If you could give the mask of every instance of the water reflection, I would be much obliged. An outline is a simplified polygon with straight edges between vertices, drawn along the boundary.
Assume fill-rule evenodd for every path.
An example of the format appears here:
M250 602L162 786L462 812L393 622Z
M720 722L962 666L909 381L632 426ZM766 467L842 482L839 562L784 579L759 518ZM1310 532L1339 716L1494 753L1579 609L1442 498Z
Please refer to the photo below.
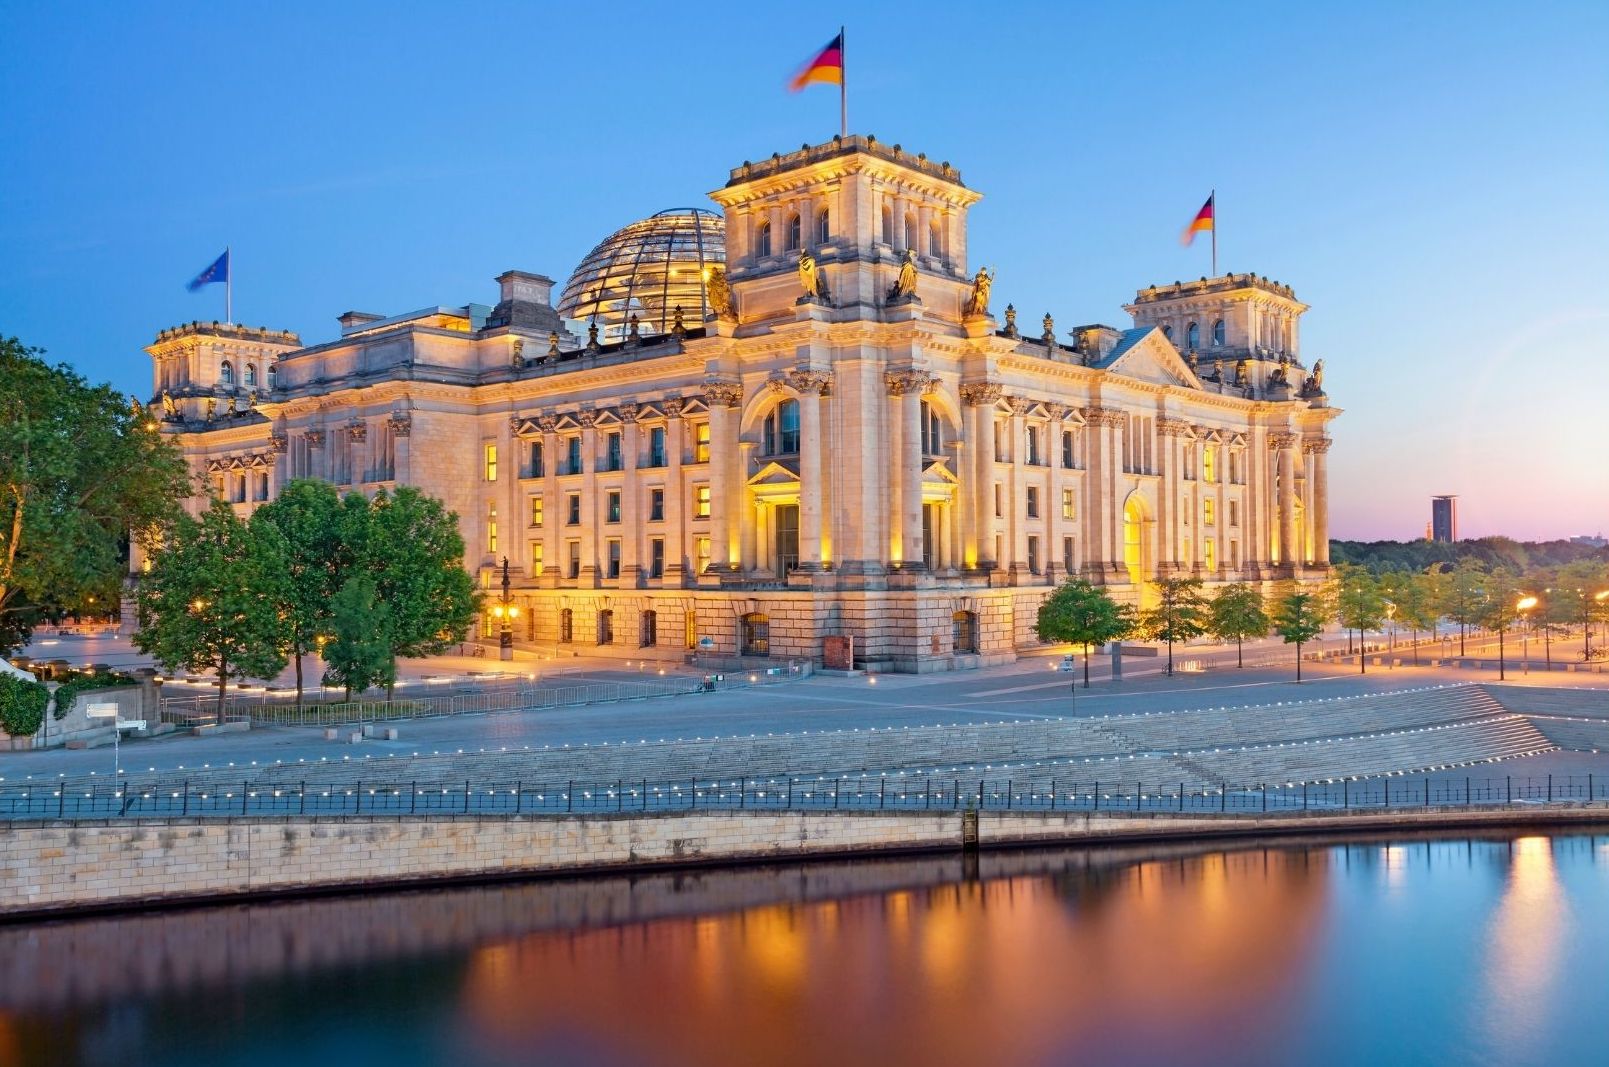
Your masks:
M1577 893L1609 889L1609 861L1598 838L1441 841L1047 851L983 855L972 872L959 858L907 859L551 882L251 906L0 928L0 1064L434 1064L811 1065L1147 1063L1269 1064L1345 1062L1375 1048L1356 1032L1371 1027L1397 1040L1468 1029L1479 1052L1523 1064L1541 1050L1583 1053L1597 1038L1572 1047L1579 984L1560 983L1572 953L1609 947L1603 910L1572 908L1565 864L1587 872ZM1358 981L1349 943L1392 944L1390 968L1426 978L1423 1002L1379 1001L1380 980ZM1487 934L1480 966L1446 966L1472 931L1426 921L1451 893L1461 894ZM1390 897L1392 908L1336 909L1341 890L1365 900ZM1406 922L1419 936L1401 944L1391 922Z

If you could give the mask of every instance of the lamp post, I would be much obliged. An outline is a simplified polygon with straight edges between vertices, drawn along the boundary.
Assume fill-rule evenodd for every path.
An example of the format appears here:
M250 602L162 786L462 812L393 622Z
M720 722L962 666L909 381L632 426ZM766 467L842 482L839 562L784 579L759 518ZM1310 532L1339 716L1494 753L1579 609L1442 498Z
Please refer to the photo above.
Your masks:
M518 608L511 603L510 588L509 564L506 555L502 562L501 593L498 604L493 608L494 617L499 620L499 655L501 661L511 661L513 657L513 634L512 627L513 619L518 616Z
M1533 610L1539 602L1537 597L1533 595L1527 595L1518 600L1516 604L1516 611L1526 623L1526 627L1522 641L1522 657L1524 664L1524 670L1527 674L1529 669L1528 650L1528 644L1530 628L1530 619L1529 612Z
M1591 651L1591 642L1593 618L1593 604L1603 604L1609 597L1609 590L1603 590L1593 594L1590 602L1584 599L1584 646L1583 659L1589 662L1592 658Z

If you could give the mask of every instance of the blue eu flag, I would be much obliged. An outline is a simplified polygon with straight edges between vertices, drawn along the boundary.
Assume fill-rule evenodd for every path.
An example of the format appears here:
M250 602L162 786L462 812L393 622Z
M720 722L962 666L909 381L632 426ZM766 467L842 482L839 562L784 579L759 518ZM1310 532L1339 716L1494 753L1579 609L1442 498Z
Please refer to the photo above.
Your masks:
M214 262L191 281L186 288L193 293L208 284L229 281L230 261L230 254L227 249Z

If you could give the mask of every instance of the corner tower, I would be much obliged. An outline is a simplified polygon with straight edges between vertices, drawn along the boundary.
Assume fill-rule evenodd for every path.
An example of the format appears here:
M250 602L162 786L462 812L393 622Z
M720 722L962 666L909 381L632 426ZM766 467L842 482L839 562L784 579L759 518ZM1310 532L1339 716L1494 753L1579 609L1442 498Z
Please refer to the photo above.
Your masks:
M799 292L798 265L804 251L813 256L827 284L827 302L850 318L876 318L909 252L922 279L919 293L930 314L958 322L967 295L966 212L982 195L964 186L958 169L857 134L733 168L727 185L709 195L725 210L727 267L740 324L793 316Z

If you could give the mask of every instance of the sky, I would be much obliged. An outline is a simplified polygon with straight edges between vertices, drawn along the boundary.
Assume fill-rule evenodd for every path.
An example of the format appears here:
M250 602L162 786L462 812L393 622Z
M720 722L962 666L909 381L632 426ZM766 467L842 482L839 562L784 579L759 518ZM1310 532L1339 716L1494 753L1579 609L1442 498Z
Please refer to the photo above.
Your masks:
M996 268L995 306L1014 303L1028 322L1131 324L1120 308L1141 287L1209 273L1207 241L1183 248L1177 237L1211 188L1218 191L1220 272L1254 272L1291 284L1304 302L1303 361L1323 360L1336 420L1330 461L1332 537L1403 540L1423 535L1431 494L1459 494L1461 535L1554 538L1609 530L1609 3L915 3L713 4L107 3L49 4L0 0L0 330L142 398L152 391L146 346L164 326L224 316L222 287L187 293L184 286L228 244L234 253L236 321L297 331L306 344L334 339L340 313L496 302L495 275L521 268L563 280L593 245L618 227L665 207L706 206L732 166L831 138L839 121L835 86L785 92L789 76L846 23L850 128L954 164L984 197L970 215L971 264Z

